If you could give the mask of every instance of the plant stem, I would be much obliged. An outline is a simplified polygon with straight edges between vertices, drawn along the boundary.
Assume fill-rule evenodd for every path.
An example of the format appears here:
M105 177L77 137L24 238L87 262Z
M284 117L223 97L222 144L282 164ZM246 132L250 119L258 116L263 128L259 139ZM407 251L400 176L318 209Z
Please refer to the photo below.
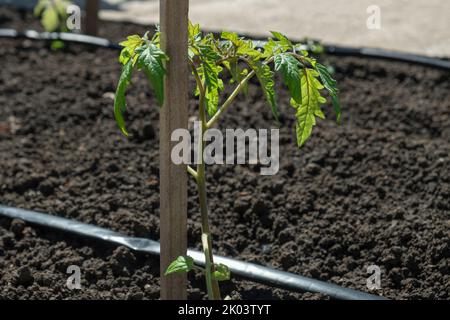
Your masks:
M218 282L213 276L214 268L214 263L212 250L211 237L209 226L206 186L205 165L203 156L205 147L203 139L207 128L204 104L205 94L204 86L201 81L194 64L191 64L200 92L199 107L199 116L201 123L201 132L197 151L199 156L200 162L197 166L196 175L196 179L199 196L199 202L201 217L201 228L202 235L201 237L203 249L205 257L205 274L208 297L211 300L219 300L221 299Z
M189 174L191 174L192 177L196 180L197 180L197 172L189 165L187 165L187 170Z
M211 236L209 228L208 214L207 203L205 174L204 169L204 164L202 164L203 169L199 169L198 174L199 172L197 184L198 186L200 209L201 214L202 234L202 241L203 249L205 256L205 269L206 283L208 294L208 298L211 300L221 300L219 288L217 280L213 278L214 267L214 263L212 251Z

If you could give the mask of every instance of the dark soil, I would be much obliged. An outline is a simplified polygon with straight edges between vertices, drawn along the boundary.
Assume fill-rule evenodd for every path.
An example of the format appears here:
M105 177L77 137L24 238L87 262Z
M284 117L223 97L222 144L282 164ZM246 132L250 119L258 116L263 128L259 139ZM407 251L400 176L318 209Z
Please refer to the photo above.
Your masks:
M282 112L280 136L280 172L275 176L260 176L257 166L212 166L208 168L209 201L214 245L217 253L366 291L367 266L375 264L382 268L381 289L373 293L400 299L450 299L450 155L450 73L412 65L374 60L324 56L322 60L335 67L344 109L342 125L333 123L331 107L327 108L329 119L318 123L311 140L300 150L296 148L292 108L288 105L287 92L281 88L279 99ZM136 76L128 95L130 110L126 119L133 138L127 139L120 135L112 114L113 95L120 70L116 52L71 44L63 51L53 52L42 42L0 39L0 59L2 66L0 81L0 203L54 214L105 227L133 236L159 239L158 148L158 107L143 75ZM22 221L0 218L0 299L155 299L159 297L159 258L26 224ZM224 118L221 128L268 128L276 125L257 85L251 84L247 101L243 96ZM297 299L328 298L313 294L299 294L234 279L222 285L224 293L236 298L252 299L265 298ZM199 217L195 187L191 180L189 202L189 246L199 247ZM36 28L26 14L23 19L11 10L0 9L0 27ZM101 34L116 40L128 34L144 32L144 27L104 23ZM82 274L82 290L69 290L66 286L68 265L80 265ZM204 284L200 277L191 276L190 299L204 298ZM192 115L196 101L191 99Z

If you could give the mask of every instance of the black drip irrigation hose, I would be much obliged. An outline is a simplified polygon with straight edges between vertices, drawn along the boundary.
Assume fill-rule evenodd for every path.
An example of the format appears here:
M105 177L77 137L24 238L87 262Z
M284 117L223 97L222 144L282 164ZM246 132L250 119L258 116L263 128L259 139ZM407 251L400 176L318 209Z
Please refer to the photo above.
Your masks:
M350 56L383 59L387 60L417 64L434 68L450 71L450 61L421 55L393 51L375 48L356 48L340 46L324 45L324 51L328 54L342 56ZM71 33L39 32L32 30L18 31L14 29L4 29L0 28L0 38L21 38L35 40L44 40L48 41L59 40L112 49L121 50L121 46L107 39L99 37L95 37L82 34ZM266 41L255 41L255 46L263 46Z
M221 256L214 255L215 262L227 265L232 273L248 280L298 292L311 292L325 294L334 299L349 300L387 300L386 298L347 288L302 276L282 271L277 270L259 265ZM0 215L13 219L20 219L27 222L45 227L53 228L87 237L125 246L135 251L147 253L154 255L160 255L160 244L156 241L144 238L129 237L107 229L52 215L23 209L0 205ZM197 265L205 266L204 253L193 249L188 249L187 254L193 258Z

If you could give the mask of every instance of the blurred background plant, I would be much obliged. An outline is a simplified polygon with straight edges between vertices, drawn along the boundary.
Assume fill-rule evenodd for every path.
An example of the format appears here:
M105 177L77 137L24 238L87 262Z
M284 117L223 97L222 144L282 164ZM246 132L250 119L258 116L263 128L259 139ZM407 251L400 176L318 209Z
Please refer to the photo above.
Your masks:
M71 2L67 0L39 0L39 1L34 8L34 15L40 18L41 23L46 32L68 32L67 22L68 16L67 9L71 4ZM51 43L51 48L55 50L64 48L64 42L59 40L56 40Z

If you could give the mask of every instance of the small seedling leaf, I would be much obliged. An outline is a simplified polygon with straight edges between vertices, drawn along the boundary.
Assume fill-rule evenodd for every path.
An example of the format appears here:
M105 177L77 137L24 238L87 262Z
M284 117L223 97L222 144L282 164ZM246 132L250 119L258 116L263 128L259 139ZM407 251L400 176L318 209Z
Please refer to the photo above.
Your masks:
M194 261L192 257L188 256L179 256L169 265L165 273L165 275L173 274L174 273L178 274L182 273L186 273L190 271L194 268Z
M213 276L216 280L221 281L225 281L230 279L230 271L228 267L226 265L222 264L215 264L215 270L213 274Z

